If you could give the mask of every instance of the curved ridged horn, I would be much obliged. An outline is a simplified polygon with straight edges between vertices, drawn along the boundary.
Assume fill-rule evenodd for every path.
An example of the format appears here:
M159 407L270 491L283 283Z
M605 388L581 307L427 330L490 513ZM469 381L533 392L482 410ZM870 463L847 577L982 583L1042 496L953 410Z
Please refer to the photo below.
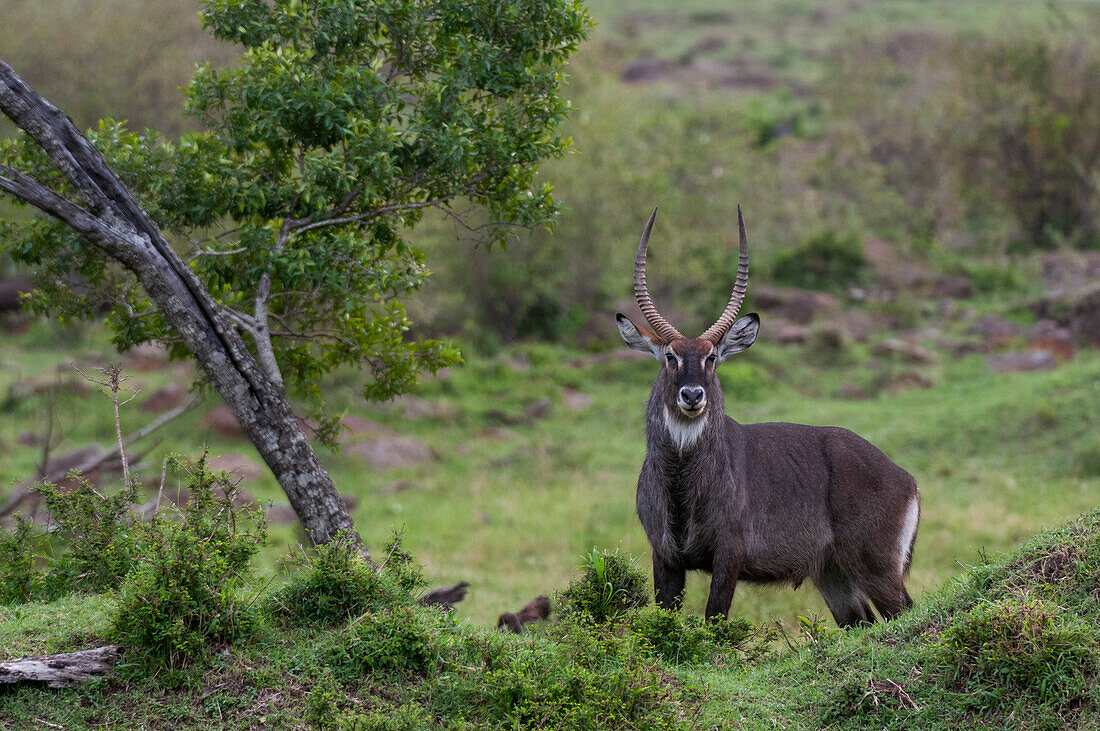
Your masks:
M715 324L703 333L699 338L709 340L716 344L728 333L734 322L738 311L743 301L747 289L748 267L748 250L746 230L740 205L738 205L739 245L739 257L738 270L730 299L724 311Z
M683 335L658 313L648 293L645 270L648 241L657 211L655 207L643 232L637 251L634 272L634 291L637 302L646 320L654 330L657 336L667 343L674 339L682 339Z

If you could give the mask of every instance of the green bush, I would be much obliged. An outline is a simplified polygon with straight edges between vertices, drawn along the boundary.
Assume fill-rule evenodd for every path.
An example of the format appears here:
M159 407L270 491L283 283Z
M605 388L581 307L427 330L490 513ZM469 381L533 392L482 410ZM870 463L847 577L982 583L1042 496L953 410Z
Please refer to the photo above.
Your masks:
M962 685L984 704L991 702L1013 703L1021 692L1031 694L1040 702L1067 705L1076 703L1086 691L1087 678L1095 676L1097 669L1095 629L1077 620L1065 619L1056 605L1034 597L1023 597L984 602L956 616L935 641L926 646L925 653L935 668L946 675L950 681Z
M269 612L297 623L330 625L339 624L366 612L377 612L414 604L413 592L426 585L418 567L411 556L400 548L401 535L395 533L387 549L387 557L381 568L373 566L365 560L351 534L342 531L329 543L318 547L304 558L304 564L287 585L273 594L267 602Z
M630 610L646 606L650 596L646 577L637 567L635 559L629 555L595 549L585 555L581 567L581 576L573 581L568 588L557 596L558 609L560 614L598 623L603 623L620 616Z
M866 258L858 236L852 233L842 234L831 230L827 230L811 237L792 251L784 252L777 256L773 268L774 279L790 286L822 290L840 290L861 280L866 266Z
M34 599L54 599L72 592L97 593L117 588L135 565L140 547L130 506L136 496L133 488L106 495L97 490L80 474L73 472L69 477L73 485L64 489L53 483L39 483L32 488L45 502L54 530L47 534L28 520L18 519L13 529L0 531L0 602L28 601Z
M365 613L353 620L346 631L329 651L328 662L333 667L354 675L365 674L401 674L414 673L423 674L439 664L442 636L441 628L447 619L439 609L416 606L404 606L375 613Z
M720 657L733 655L743 648L749 639L754 636L754 627L746 620L708 621L697 615L687 615L653 606L637 610L627 615L626 624L631 634L643 642L645 647L656 657L669 664L712 662Z
M225 473L211 473L205 466L205 456L188 468L189 502L177 511L159 514L141 528L141 559L120 588L119 604L111 625L111 637L150 664L185 665L200 656L213 642L227 642L246 635L253 629L257 614L240 590L249 573L249 562L266 538L266 526L261 512L255 508L237 509L234 505L236 487Z
M33 525L23 514L16 514L14 527L10 530L0 528L0 605L22 603L30 600L35 594L41 578L35 566L35 558L30 548L30 543L33 536Z
M76 484L75 488L62 489L51 483L41 483L35 488L43 498L51 515L51 520L58 528L57 537L65 542L66 550L51 563L45 582L49 596L58 596L71 591L100 592L118 587L135 566L140 549L130 505L137 499L135 486L105 496L99 492L80 474L70 473Z

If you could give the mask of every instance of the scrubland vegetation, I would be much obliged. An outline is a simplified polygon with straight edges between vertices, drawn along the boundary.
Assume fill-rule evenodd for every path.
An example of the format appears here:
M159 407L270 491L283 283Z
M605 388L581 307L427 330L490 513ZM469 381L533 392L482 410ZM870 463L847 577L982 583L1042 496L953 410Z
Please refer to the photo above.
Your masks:
M0 646L4 657L76 650L112 640L130 648L113 677L77 690L0 692L0 723L12 728L124 726L339 728L759 728L1094 727L1099 721L1097 600L1100 589L1100 335L1094 320L1100 271L1100 11L1090 3L949 2L676 4L635 1L589 3L597 27L569 67L574 153L541 169L564 208L553 231L520 232L504 249L442 219L426 219L411 235L432 273L409 307L414 334L458 344L465 361L385 404L363 403L358 373L341 369L323 383L329 405L347 413L340 449L322 457L382 571L364 565L344 540L307 553L281 491L241 435L215 418L216 395L129 450L142 486L133 497L106 471L42 496L57 531L13 523L0 546ZM762 314L759 342L720 369L729 414L738 420L843 425L866 437L917 478L923 507L910 585L917 607L891 624L839 633L815 591L739 586L728 624L702 624L706 579L691 577L683 615L647 607L648 546L634 515L634 485L644 452L643 409L656 365L620 352L612 314L628 309L633 248L650 208L661 205L651 245L650 286L662 309L682 331L705 328L722 309L734 276L735 203L744 206L752 256L747 310ZM14 28L0 56L86 128L105 115L179 134L179 93L197 59L231 64L235 52L198 33L192 5L115 1L96 5L0 1ZM98 366L118 358L101 329L6 315L0 370L0 499L13 483L41 474L48 457L115 440L110 405L66 365ZM194 369L146 349L123 356L124 370L144 393L121 410L125 434L164 411L142 403L192 383ZM551 595L556 622L530 625L521 637L496 632L495 619L539 594ZM414 602L425 586L470 581L470 596L450 615ZM380 461L376 452L400 441L417 446L406 460ZM159 518L131 521L127 509L158 499ZM237 468L230 479L207 468Z

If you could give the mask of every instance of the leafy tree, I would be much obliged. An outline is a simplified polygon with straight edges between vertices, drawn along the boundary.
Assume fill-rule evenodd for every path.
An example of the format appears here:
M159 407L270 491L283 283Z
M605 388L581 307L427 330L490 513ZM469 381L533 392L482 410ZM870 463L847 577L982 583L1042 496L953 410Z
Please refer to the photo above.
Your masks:
M22 131L0 145L0 189L48 215L0 223L0 244L16 260L33 266L42 290L31 304L42 312L89 319L102 311L121 351L149 341L165 343L174 357L194 357L276 475L313 540L322 543L352 523L287 403L288 394L321 422L321 436L331 444L338 428L317 385L323 375L348 364L364 367L366 398L386 398L407 389L419 373L458 361L458 352L436 341L405 339L409 324L400 299L421 285L427 273L423 255L409 239L411 229L430 208L482 232L489 243L502 241L510 227L544 224L557 212L549 186L535 183L539 162L565 154L570 143L557 129L570 107L559 95L566 60L591 27L581 3L569 0L204 0L203 24L215 37L244 47L238 64L229 69L200 68L187 91L186 112L202 121L204 130L172 142L107 119L85 136L0 60L0 108Z

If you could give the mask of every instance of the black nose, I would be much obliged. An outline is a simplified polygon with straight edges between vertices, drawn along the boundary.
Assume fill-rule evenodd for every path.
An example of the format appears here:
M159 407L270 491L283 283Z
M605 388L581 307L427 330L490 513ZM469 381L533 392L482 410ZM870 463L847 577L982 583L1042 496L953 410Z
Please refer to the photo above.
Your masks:
M680 389L680 397L687 406L693 407L699 404L704 398L705 392L703 388L699 386L685 386Z

